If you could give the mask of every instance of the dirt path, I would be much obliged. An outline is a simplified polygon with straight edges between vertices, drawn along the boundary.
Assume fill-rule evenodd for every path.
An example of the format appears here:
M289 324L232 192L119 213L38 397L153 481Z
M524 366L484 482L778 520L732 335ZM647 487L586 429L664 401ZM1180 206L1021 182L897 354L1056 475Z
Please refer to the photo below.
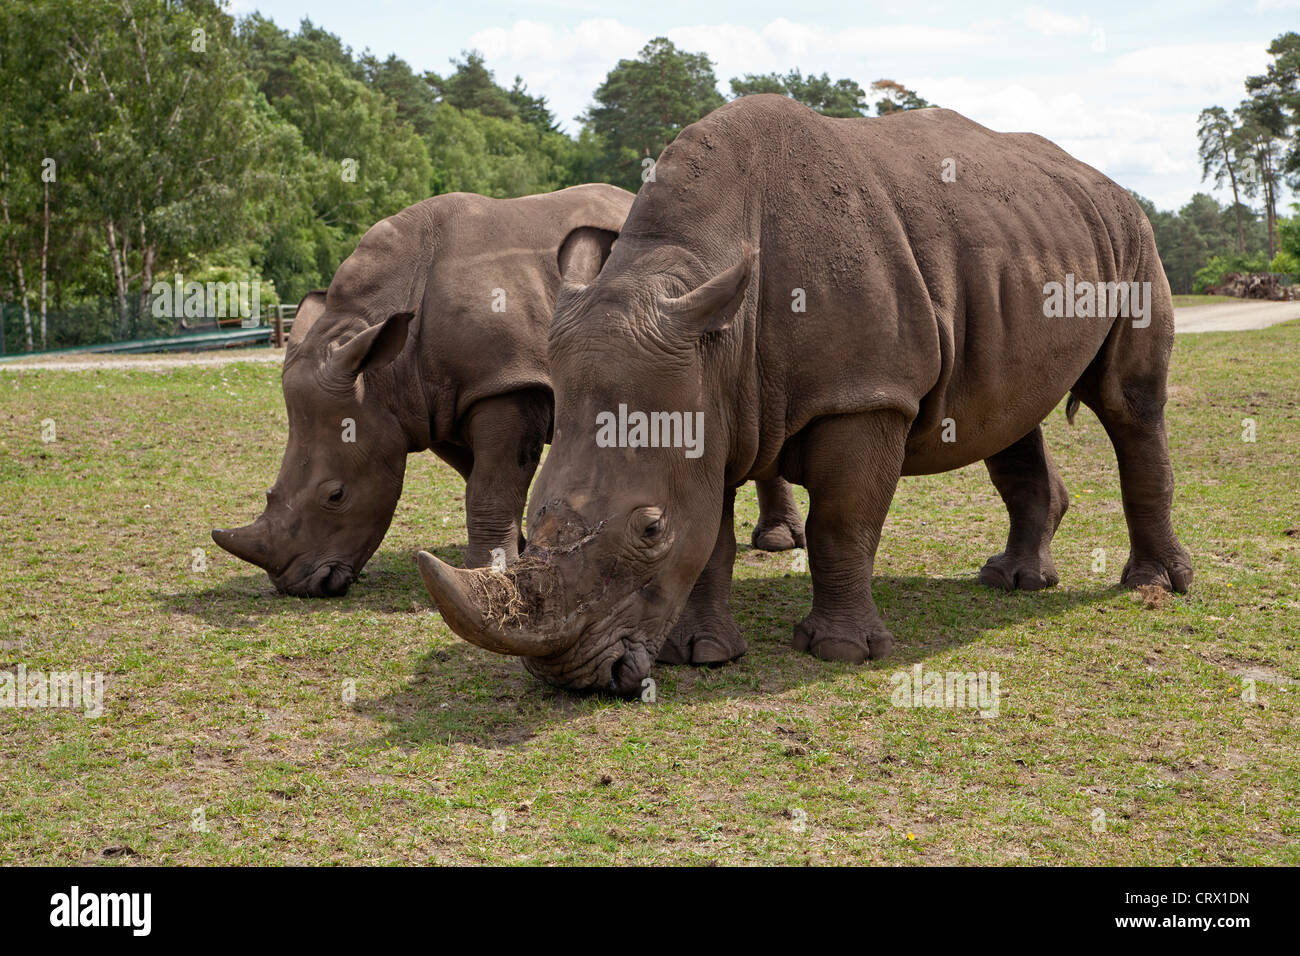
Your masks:
M34 359L0 363L0 371L48 370L81 371L100 369L164 370L184 366L224 365L241 362L283 362L284 349L233 349L217 353L181 353L161 355L107 355L101 356L82 354L60 358ZM1293 319L1300 319L1300 302L1269 302L1243 301L1239 303L1223 303L1177 309L1175 313L1176 328L1179 333L1256 330Z
M1300 301L1282 302L1244 301L1189 307L1175 310L1176 331L1191 333L1219 331L1237 331L1261 329L1285 321L1300 318Z
M232 349L218 353L200 352L165 354L110 355L79 354L62 357L14 361L0 364L0 371L52 370L75 371L110 369L164 370L184 366L217 366L243 362L283 362L284 349L254 349Z

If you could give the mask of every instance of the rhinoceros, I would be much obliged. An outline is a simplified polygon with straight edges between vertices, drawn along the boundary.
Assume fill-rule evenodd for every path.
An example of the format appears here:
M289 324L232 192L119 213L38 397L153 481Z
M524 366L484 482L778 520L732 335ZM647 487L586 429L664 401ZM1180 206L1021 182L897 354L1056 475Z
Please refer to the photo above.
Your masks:
M449 626L468 642L523 658L529 671L556 686L635 694L656 660L681 659L703 641L713 658L743 654L745 642L727 607L733 559L732 507L737 482L780 476L809 489L808 537L812 609L794 628L793 647L827 660L857 662L886 655L894 642L872 599L872 561L899 476L942 472L983 460L1011 518L1006 548L986 563L979 580L998 587L1032 589L1057 583L1049 546L1067 506L1066 492L1039 425L1068 393L1071 418L1081 400L1101 419L1116 452L1131 551L1121 581L1185 591L1193 570L1170 522L1173 482L1164 415L1166 376L1174 335L1172 301L1149 224L1131 194L1038 135L995 133L948 109L927 109L878 118L829 119L780 96L761 95L735 100L685 129L658 159L654 180L642 186L608 263L592 283L564 286L550 331L549 360L556 401L554 441L529 498L529 545L508 575L454 569L425 552L417 556L425 582ZM703 453L598 441L603 421L618 408L703 415Z
M615 186L592 184L525 198L498 200L460 192L423 200L372 227L337 271L327 292L311 292L301 302L286 348L281 382L290 425L287 447L264 511L250 526L211 532L218 546L266 570L279 591L301 596L344 595L389 528L402 489L407 454L430 449L466 479L467 566L488 565L496 548L507 562L518 557L524 499L552 423L552 392L546 365L547 332L563 272L571 281L591 281L607 257L633 197ZM776 551L803 545L803 525L789 486L778 480L759 488L766 507L754 532L756 544Z

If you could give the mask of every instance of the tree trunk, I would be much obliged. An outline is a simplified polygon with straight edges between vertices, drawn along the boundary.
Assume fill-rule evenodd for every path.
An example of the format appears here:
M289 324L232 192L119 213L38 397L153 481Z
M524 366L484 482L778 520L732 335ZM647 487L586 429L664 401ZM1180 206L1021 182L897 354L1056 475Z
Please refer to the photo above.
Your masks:
M144 210L137 200L137 213L139 217L139 227L140 249L142 260L141 287L137 315L142 318L150 315L149 300L153 283L153 270L156 253L155 247L149 242L148 237Z
M32 320L31 322L30 304L28 299L22 267L20 258L15 254L15 263L17 267L22 305L23 320L26 345L26 350L31 353L34 349Z
M43 351L47 348L48 258L50 224L49 205L49 182L45 180L44 187L43 220L44 231L41 258L40 307L40 338Z
M1276 215L1274 192L1274 172L1272 166L1271 157L1265 154L1264 173L1265 198L1268 230L1269 256L1270 263L1276 254L1276 242L1275 237Z
M1243 223L1237 182L1227 139L1221 128L1220 131L1221 147L1223 154L1223 160L1230 179L1234 201L1234 210L1237 228L1239 253L1245 255L1245 245Z
M110 260L113 272L120 327L125 329L129 323L127 277L126 266L119 248L115 226L112 220L108 220L105 225L106 235L110 253Z
M16 272L19 296L22 304L27 351L32 352L34 347L30 308L22 263L16 244L10 242L10 250ZM11 222L6 195L0 191L0 208L3 212L3 220L6 226L11 226Z
M151 245L144 247L142 251L142 284L140 293L138 314L142 317L151 316L150 299L153 282L153 271L156 254L156 248Z

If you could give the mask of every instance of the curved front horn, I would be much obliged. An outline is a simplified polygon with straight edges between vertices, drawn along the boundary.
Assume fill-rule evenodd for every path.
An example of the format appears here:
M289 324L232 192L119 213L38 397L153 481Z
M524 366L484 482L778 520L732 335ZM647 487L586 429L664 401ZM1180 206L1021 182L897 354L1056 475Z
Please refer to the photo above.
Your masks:
M238 558L270 572L278 570L271 554L268 530L264 518L260 517L251 524L230 530L216 529L211 532L212 538L217 545Z
M525 607L514 574L487 570L464 570L452 567L428 552L420 551L417 562L426 587L447 624L459 637L477 646L502 654L526 657L546 656L566 650L577 640L577 631L561 626L562 621L550 621L543 627L532 620L540 609Z

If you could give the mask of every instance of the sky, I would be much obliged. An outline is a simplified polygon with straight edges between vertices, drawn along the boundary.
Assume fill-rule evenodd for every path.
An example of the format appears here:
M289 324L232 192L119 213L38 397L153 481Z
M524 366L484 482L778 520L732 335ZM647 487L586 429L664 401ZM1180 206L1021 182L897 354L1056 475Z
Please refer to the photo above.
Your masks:
M1281 33L1300 29L1300 0L1141 0L1137 2L939 2L931 0L884 4L844 0L645 0L639 3L540 0L524 3L431 0L228 0L236 16L256 11L293 30L304 16L339 36L357 52L367 49L382 58L393 52L419 71L447 72L464 50L480 49L498 81L507 86L519 74L532 93L544 95L566 129L575 133L593 92L620 58L632 58L649 39L665 35L682 49L709 54L723 93L734 76L792 69L854 79L864 86L887 77L994 130L1037 132L1162 208L1178 208L1198 190L1229 198L1202 179L1196 140L1197 116L1205 106L1235 107L1245 96L1244 78L1266 69L1268 43Z

